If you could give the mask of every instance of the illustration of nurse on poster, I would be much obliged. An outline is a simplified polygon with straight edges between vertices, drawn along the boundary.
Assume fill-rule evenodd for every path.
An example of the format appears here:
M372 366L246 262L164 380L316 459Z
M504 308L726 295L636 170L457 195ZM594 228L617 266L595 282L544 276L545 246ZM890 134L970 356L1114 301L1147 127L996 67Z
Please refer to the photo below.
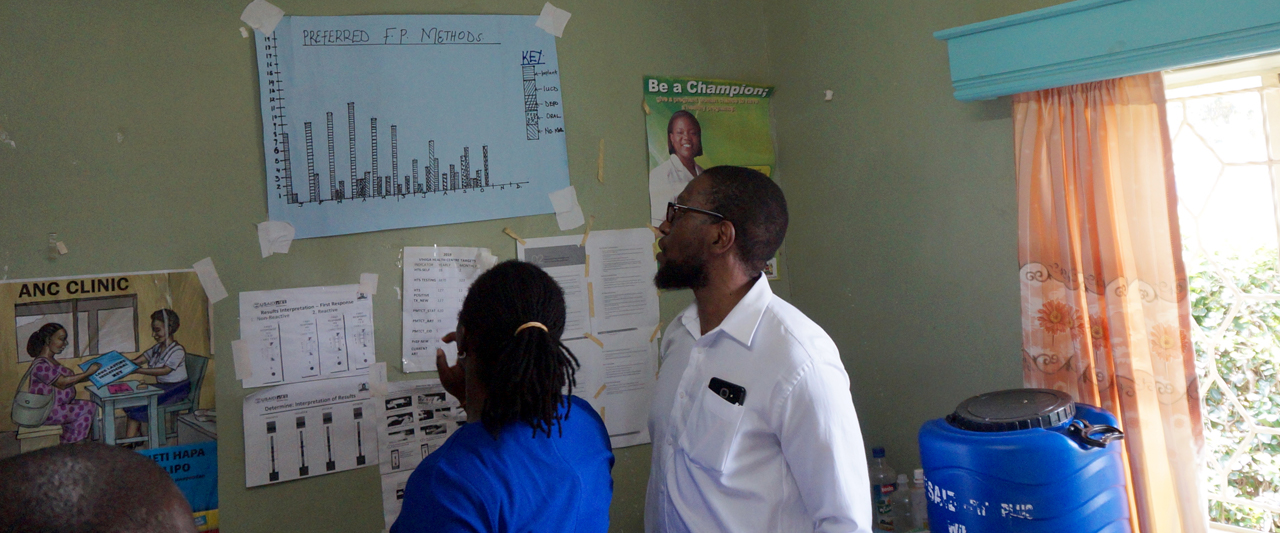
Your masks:
M659 226L665 217L666 208L691 180L707 168L719 165L745 166L771 176L775 159L769 105L774 87L733 81L653 76L646 76L644 104L649 153L649 184L652 226Z

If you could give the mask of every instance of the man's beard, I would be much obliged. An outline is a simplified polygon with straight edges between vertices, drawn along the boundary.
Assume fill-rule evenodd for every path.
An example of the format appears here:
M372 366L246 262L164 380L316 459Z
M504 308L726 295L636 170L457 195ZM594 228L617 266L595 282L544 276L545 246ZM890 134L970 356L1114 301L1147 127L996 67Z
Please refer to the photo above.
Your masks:
M675 261L669 259L660 266L653 281L658 289L699 289L705 287L708 283L708 276L705 261L700 258L698 260L681 262Z

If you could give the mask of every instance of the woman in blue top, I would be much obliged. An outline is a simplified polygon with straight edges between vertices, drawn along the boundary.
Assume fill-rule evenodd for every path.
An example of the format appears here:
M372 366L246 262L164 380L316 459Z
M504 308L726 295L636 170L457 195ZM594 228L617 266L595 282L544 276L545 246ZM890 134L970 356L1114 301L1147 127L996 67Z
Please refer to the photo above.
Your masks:
M562 390L572 391L577 360L560 341L566 320L563 292L549 275L530 263L507 261L482 274L470 288L460 313L457 332L444 339L459 344L459 364L448 367L442 350L436 355L441 379L447 390L462 401L469 421L417 466L406 485L401 513L391 529L391 533L448 532L605 532L608 528L608 513L612 495L611 470L614 460L604 423L584 399L562 394Z

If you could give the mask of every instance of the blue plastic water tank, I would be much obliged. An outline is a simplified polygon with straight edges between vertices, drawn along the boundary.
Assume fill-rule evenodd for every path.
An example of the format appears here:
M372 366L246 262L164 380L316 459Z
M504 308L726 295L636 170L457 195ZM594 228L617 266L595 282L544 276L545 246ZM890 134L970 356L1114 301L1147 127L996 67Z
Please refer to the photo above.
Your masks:
M1016 389L985 394L966 400L948 417L927 422L920 430L919 442L929 504L928 508L931 530L937 533L1131 533L1125 476L1116 418L1098 408L1072 402L1069 394L1047 389Z

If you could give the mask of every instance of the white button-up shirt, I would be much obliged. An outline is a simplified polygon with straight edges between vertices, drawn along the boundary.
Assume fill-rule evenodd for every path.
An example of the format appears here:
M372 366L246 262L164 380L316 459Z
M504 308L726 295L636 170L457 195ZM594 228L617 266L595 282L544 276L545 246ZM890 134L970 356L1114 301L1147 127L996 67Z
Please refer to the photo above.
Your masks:
M718 327L702 336L696 305L692 305L667 328L662 347L662 364L648 424L653 446L646 505L646 532L732 532L765 531L792 533L806 531L870 533L872 515L869 480L860 428L850 394L848 377L832 339L816 324L791 305L774 296L763 275ZM744 406L730 403L708 388L712 377L745 387Z

